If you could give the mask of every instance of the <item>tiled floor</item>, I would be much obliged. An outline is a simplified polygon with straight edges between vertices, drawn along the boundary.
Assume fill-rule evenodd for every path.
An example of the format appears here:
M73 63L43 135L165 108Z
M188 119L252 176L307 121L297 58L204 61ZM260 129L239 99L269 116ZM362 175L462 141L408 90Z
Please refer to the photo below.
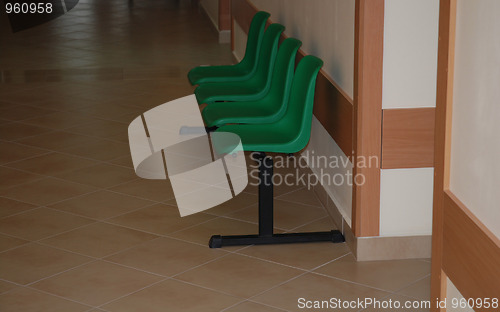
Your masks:
M357 263L344 244L321 243L304 245L235 247L213 250L206 246L211 234L249 234L257 231L255 186L231 201L202 213L180 219L168 181L145 181L136 177L131 165L127 136L127 124L144 110L193 92L186 79L186 71L198 64L230 63L232 59L228 45L219 45L207 18L188 0L113 1L81 0L75 9L59 19L12 35L5 14L0 15L0 309L4 312L41 311L142 311L305 311L298 308L298 299L327 300L331 298L352 299L368 297L398 300L423 300L429 297L429 261L415 260ZM332 227L328 216L313 192L301 187L288 187L276 189L276 231L291 231L299 228L326 230Z

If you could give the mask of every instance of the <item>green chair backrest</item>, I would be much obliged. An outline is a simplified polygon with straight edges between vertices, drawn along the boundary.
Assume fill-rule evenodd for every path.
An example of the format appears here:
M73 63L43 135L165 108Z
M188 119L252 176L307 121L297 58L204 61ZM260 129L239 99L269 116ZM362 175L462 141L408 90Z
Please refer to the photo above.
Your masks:
M284 128L292 133L294 138L294 148L298 151L304 148L308 143L310 138L314 99L315 88L317 75L323 64L323 60L311 55L306 55L299 63L296 69L294 78L292 83L290 97L286 113L282 120Z
M294 38L287 38L280 45L277 56L271 79L271 83L268 95L268 104L273 107L272 111L276 112L276 118L280 119L285 112L289 100L290 90L294 74L295 62L296 54L302 43L301 41Z
M259 52L261 47L262 41L264 35L266 23L270 15L270 13L263 11L258 11L254 16L251 22L248 34L245 52L244 56L240 63L240 66L250 69L250 72L254 72L257 67L258 59Z
M250 79L256 80L257 84L261 85L263 87L267 84L269 84L272 73L272 69L275 62L278 49L279 38L281 34L285 28L284 26L276 23L269 25L264 35L259 53L257 65L256 74Z

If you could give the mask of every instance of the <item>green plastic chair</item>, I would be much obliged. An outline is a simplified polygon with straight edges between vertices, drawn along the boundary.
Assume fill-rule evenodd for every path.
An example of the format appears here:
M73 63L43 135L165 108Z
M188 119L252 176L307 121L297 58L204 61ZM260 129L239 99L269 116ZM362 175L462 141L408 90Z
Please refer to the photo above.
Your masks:
M285 113L290 93L290 89L294 73L295 61L296 54L302 43L298 40L293 38L287 38L280 45L277 56L271 79L271 83L269 91L261 100L254 101L234 102L217 102L206 106L202 112L202 116L207 127L217 127L225 124L238 123L247 124L272 123L280 119Z
M248 79L241 81L204 83L197 87L194 92L199 105L205 103L209 104L218 101L251 101L260 99L269 91L270 85L270 79L274 65L278 49L279 38L285 27L279 24L271 24L267 29L264 34L258 58L257 68L254 74Z
M323 63L320 59L313 56L305 56L298 64L292 83L289 101L284 116L274 123L260 124L225 125L217 129L216 132L228 132L237 134L240 138L245 151L260 151L259 178L259 234L251 235L222 236L218 235L211 236L209 247L216 248L227 246L259 244L273 244L326 241L337 243L344 242L344 236L337 230L325 232L291 233L273 234L273 186L271 177L273 176L273 162L272 157L266 156L264 152L294 153L303 149L307 144L310 138L316 77Z
M250 25L244 58L240 63L233 65L209 66L199 66L192 69L188 74L188 79L191 84L194 85L210 82L238 81L245 80L252 76L255 73L257 66L260 47L264 33L266 23L270 15L268 12L258 11L254 16Z

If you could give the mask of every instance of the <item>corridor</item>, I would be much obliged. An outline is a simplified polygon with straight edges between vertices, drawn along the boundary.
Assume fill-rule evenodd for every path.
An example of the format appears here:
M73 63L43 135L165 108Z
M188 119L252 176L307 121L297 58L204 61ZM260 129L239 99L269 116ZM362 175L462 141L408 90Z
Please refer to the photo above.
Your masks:
M180 218L169 181L140 179L135 175L130 156L127 133L128 124L146 110L194 92L186 77L189 69L201 64L226 64L234 62L229 44L217 44L217 35L208 17L198 9L197 1L181 0L80 0L76 7L62 17L30 29L12 34L5 12L0 13L0 309L4 312L45 311L55 312L102 311L114 312L215 311L241 312L246 311L308 311L300 302L319 300L371 298L380 300L419 301L429 299L430 259L357 262L346 244L317 243L274 246L255 246L208 249L207 242L212 234L249 234L257 231L257 189L252 186L230 201L214 208L188 217ZM275 189L276 232L331 230L334 225L315 193L300 186L280 186ZM359 307L343 311L397 311L370 307ZM295 168L281 168L278 172L295 172Z

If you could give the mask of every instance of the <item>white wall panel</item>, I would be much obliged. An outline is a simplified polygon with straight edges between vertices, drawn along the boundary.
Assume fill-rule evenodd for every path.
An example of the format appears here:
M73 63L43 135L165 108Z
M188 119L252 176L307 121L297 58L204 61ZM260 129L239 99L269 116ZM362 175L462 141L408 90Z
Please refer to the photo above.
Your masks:
M435 0L385 0L384 33L383 88L383 108L402 108L435 107L436 95L437 60L438 35L439 1Z
M453 115L452 124L451 165L450 189L496 236L500 238L500 76L500 21L498 17L500 13L500 2L495 0L468 1L460 0L457 4L457 16Z

